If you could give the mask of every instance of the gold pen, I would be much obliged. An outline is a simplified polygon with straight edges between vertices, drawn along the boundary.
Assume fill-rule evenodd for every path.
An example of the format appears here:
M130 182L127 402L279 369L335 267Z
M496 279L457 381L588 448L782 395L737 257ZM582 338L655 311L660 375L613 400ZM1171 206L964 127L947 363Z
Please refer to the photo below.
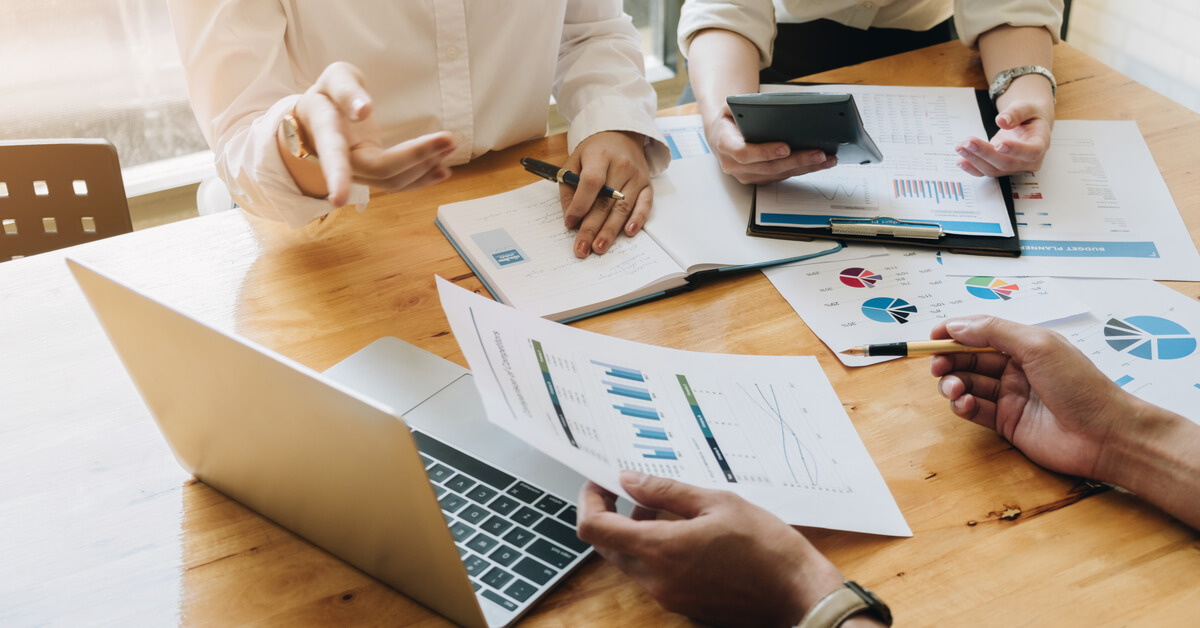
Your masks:
M872 357L889 356L893 357L918 356L962 352L966 353L989 352L998 352L993 347L974 347L965 345L950 339L944 340L930 340L876 344L852 347L840 352L845 355Z

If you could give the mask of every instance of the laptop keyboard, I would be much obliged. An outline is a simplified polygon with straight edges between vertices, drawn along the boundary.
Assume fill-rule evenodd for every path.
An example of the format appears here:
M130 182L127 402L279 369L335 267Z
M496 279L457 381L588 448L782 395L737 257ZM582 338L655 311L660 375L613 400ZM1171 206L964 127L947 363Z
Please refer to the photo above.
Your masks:
M583 552L590 547L575 536L576 509L561 499L418 431L412 431L413 435L449 527L477 594L512 612L550 583Z

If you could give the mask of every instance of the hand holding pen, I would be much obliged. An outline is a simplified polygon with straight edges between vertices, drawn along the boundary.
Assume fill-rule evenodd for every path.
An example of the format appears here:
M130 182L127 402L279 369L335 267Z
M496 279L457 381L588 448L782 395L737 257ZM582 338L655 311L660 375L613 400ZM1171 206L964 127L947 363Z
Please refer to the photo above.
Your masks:
M521 161L529 171L559 182L559 171L563 170L560 188L560 196L567 228L578 229L574 245L575 256L583 259L591 253L603 254L610 248L622 231L631 238L644 226L651 207L653 194L644 153L644 138L640 134L621 132L600 132L582 141L561 167L527 158ZM554 170L548 177L535 162ZM578 173L577 178L569 176Z

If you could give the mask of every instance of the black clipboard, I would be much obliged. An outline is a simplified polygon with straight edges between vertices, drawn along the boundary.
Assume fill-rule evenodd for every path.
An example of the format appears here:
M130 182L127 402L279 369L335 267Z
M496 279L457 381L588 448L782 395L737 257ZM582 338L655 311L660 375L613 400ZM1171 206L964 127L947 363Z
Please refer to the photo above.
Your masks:
M753 236L810 241L817 238L885 244L899 244L947 250L956 253L1014 257L1020 256L1021 248L1010 179L1005 176L997 178L1014 236L1009 237L978 235L946 234L941 232L941 227L935 223L903 222L889 218L832 220L828 231L810 228L767 226L756 225L757 210L755 193L746 234ZM974 90L986 135L990 137L1000 130L995 121L998 111L986 90ZM804 85L820 85L816 83L790 83Z

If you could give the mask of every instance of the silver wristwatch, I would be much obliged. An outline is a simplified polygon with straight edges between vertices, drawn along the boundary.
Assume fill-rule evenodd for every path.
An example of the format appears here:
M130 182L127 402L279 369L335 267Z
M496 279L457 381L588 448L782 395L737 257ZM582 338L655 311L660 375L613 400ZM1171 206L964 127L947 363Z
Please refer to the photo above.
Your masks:
M993 102L1006 92L1013 80L1021 76L1032 74L1038 74L1045 77L1050 83L1052 94L1052 99L1056 102L1057 83L1054 76L1050 70L1044 67L1036 65L1026 65L1008 69L1000 72L990 84L988 92Z
M892 615L887 605L874 593L852 581L846 580L841 587L819 600L804 616L795 628L836 628L849 618L860 613L871 614L886 626L892 626Z

